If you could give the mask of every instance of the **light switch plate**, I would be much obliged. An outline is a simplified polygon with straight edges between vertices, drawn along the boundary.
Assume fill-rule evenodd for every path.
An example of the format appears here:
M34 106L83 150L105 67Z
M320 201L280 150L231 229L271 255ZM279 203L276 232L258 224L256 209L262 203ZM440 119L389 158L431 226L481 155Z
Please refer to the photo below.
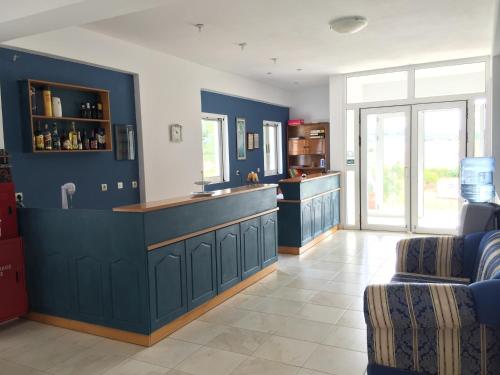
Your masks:
M257 168L257 173L260 173L260 167Z
M117 189L123 189L123 182L118 182L117 185Z
M107 192L108 186L107 188L107 184L101 184L101 191L105 192L106 190Z
M138 185L137 181L132 181L132 188L134 188L134 189L138 187Z

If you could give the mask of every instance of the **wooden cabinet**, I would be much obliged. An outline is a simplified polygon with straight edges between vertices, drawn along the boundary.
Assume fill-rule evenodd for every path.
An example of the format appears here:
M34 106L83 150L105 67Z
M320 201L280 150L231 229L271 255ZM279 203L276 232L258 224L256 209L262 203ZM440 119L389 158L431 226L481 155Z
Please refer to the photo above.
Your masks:
M329 123L313 123L297 125L291 125L287 126L288 151L287 158L287 167L299 170L299 175L303 172L307 174L311 173L315 173L328 170L329 166Z
M321 196L317 197L312 200L313 204L313 236L315 237L323 232L323 198L324 197Z
M328 193L323 196L323 231L326 231L330 229L333 225L333 220L332 199L332 193Z
M217 287L219 293L231 287L236 284L241 280L240 253L240 232L239 225L237 224L220 229L216 231L217 270Z
M190 238L185 241L186 245L187 277L188 301L188 308L191 309L207 301L217 294L216 258L215 239L215 232L210 232L205 234Z
M261 269L261 235L260 218L254 218L240 223L241 243L241 253L242 275L242 279L247 278Z
M156 250L148 254L148 260L150 292L151 319L152 329L156 329L187 312L188 307L187 300L186 273L186 255L184 242L179 242Z
M299 139L297 140L289 140L288 145L289 155L319 155L325 153L325 139Z
M276 212L275 212L261 216L262 234L262 267L266 267L273 262L277 261L278 253L278 229L277 216Z
M302 237L301 239L303 244L307 242L313 238L313 207L312 200L309 200L301 204L301 227Z

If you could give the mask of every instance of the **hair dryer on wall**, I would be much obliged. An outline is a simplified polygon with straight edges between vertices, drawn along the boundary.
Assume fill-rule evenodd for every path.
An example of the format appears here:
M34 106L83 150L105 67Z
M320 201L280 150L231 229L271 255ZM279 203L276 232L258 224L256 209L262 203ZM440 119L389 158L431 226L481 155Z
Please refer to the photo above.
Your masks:
M72 198L74 194L76 191L76 185L73 183L69 182L61 186L62 210L63 209L67 209L72 208Z

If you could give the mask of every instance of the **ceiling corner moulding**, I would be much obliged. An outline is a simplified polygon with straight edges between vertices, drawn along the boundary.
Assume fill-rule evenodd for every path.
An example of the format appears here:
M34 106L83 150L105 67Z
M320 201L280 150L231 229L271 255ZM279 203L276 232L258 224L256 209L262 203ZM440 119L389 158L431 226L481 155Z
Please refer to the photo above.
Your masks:
M335 31L339 33L346 34L351 34L356 33L360 31L366 27L369 21L364 17L360 16L351 16L349 17L344 17L335 19L329 22L330 28Z

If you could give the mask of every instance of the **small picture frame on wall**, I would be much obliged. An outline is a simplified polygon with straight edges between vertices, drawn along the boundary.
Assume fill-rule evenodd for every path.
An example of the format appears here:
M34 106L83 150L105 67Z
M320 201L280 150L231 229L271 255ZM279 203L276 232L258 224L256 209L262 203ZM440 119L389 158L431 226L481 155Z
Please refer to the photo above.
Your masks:
M258 149L260 148L259 145L259 134L257 133L253 133L253 145L254 149Z
M249 150L253 150L254 148L254 134L252 133L247 133L247 149Z
M246 160L246 120L243 118L236 118L236 138L237 156L237 160Z

